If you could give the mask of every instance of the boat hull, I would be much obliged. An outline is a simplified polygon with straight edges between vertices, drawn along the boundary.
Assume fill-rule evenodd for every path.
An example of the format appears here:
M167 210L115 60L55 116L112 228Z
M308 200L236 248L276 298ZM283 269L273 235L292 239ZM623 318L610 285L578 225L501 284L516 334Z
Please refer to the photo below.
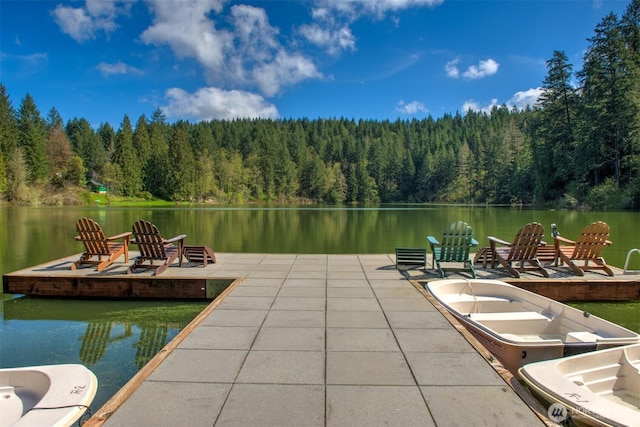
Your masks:
M450 312L501 362L503 366L515 375L520 367L528 363L552 359L602 349L640 342L640 335L625 328L545 297L497 280L468 279L453 279L430 282L425 285L426 289Z
M73 425L85 412L95 396L97 389L97 379L91 371L79 364L63 364L1 369L0 370L0 427L41 426L64 427Z
M559 404L567 410L563 417L578 425L599 426L625 426L638 425L640 418L640 344L629 345L558 359L544 361L526 365L518 370L520 377L537 397L549 405Z

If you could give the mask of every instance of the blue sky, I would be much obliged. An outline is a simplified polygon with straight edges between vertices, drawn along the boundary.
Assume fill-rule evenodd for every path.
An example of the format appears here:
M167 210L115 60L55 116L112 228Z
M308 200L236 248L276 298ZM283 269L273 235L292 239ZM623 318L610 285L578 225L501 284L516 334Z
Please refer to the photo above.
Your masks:
M213 0L75 0L0 0L0 78L17 110L26 93L30 93L45 117L54 106L64 119L87 118L94 127L106 121L118 130L125 114L134 122L144 113L148 118L159 107L170 121L246 118L340 118L388 120L434 117L469 109L485 110L496 104L521 107L534 103L547 72L545 63L557 49L564 51L577 72L582 66L582 57L597 24L611 11L621 17L629 2L600 0L504 0L500 1L446 0L273 0L251 1Z

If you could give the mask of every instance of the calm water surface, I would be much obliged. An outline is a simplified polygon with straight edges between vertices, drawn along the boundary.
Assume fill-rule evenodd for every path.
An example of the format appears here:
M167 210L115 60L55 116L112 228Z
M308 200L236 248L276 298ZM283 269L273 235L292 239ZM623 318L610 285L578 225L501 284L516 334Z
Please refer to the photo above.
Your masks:
M220 252L273 253L393 253L395 246L426 246L426 235L440 235L447 224L458 219L468 222L481 246L488 245L487 236L492 235L510 241L521 226L532 221L541 222L550 235L550 224L555 223L563 236L575 239L583 227L593 221L602 220L611 226L612 246L605 248L603 254L609 263L621 267L630 248L640 247L640 212L573 212L474 207L406 205L385 205L367 208L309 207L290 206L276 207L238 207L202 206L183 208L115 208L93 207L33 208L8 207L0 209L0 273L6 273L83 251L82 245L74 240L76 219L87 215L99 222L109 236L130 230L136 220L145 219L155 223L165 237L187 233L186 244L205 244ZM204 302L138 301L102 301L17 298L12 295L3 295L0 311L0 367L7 367L53 363L83 363L95 372L101 383L92 408L94 412L206 306ZM640 302L572 304L640 332ZM632 267L640 270L640 257L635 257Z

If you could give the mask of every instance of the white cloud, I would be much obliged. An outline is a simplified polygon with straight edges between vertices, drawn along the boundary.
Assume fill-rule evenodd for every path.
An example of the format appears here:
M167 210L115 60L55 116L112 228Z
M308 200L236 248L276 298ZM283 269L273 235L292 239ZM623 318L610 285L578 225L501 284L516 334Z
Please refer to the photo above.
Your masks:
M233 90L228 91L213 87L204 87L191 94L179 88L172 88L166 91L165 96L168 100L168 104L160 109L169 117L188 117L198 120L224 119L229 120L237 118L277 118L279 114L276 107L259 95L245 91Z
M325 50L332 55L348 50L355 51L355 38L350 29L347 25L339 24L334 25L313 23L309 25L304 25L299 28L300 34L310 42Z
M103 62L99 63L96 67L104 76L116 75L135 74L140 75L144 74L142 71L135 67L126 64L120 61L114 63L107 63Z
M448 77L453 78L458 78L460 73L459 74L459 70L457 67L458 61L459 63L459 58L453 59L455 60L450 61L445 64L445 70Z
M220 31L215 28L215 22L207 17L211 11L220 12L224 0L208 0L204 1L192 0L188 1L170 0L160 0L150 2L151 11L155 14L153 25L146 29L141 36L142 41L148 44L163 45L168 44L179 58L192 57L198 60L205 68L214 69L221 67L225 61L224 51L233 45L233 35L226 31Z
M315 78L320 78L321 74L317 71L315 65L307 58L301 55L292 55L281 49L274 60L257 67L253 71L253 76L258 86L265 95L272 96L276 94L282 86L289 86L297 83L303 80Z
M447 77L454 78L458 78L461 76L466 79L473 80L482 78L496 74L500 65L494 59L480 60L478 65L473 65L461 74L458 65L460 61L458 57L444 64Z
M478 79L493 75L497 73L499 66L497 62L492 59L485 60L487 61L480 60L478 66L472 65L461 75L465 78L470 79Z
M540 86L537 88L531 88L527 90L517 92L504 104L508 107L522 110L528 106L533 107L537 105L537 101L543 90ZM469 100L463 103L462 110L465 113L470 110L479 112L490 113L491 109L499 105L498 101L495 97L488 105L481 105L477 102L473 100Z
M75 8L66 6L58 5L53 12L56 22L63 32L69 35L78 42L82 42L94 38L94 24L92 19L83 8Z
M366 14L372 14L381 18L384 14L415 7L433 7L443 3L444 0L324 0L319 2L322 5L333 10L353 17Z
M152 10L155 14L153 25L143 32L141 37L144 43L160 45L167 44L178 57L195 58L204 68L209 83L228 87L239 86L260 89L266 96L272 96L281 91L284 87L296 84L304 80L323 77L310 58L289 50L279 42L279 29L270 25L264 9L246 5L236 5L230 8L230 16L227 21L230 25L229 29L217 29L211 12L220 13L225 0L190 1L172 0L157 0L152 3Z
M101 31L107 34L111 33L117 28L116 19L119 16L128 13L132 2L116 0L87 0L83 6L76 8L59 4L52 12L55 21L62 31L70 36L75 40L80 43L96 38L96 33Z
M301 35L309 41L333 55L345 50L355 50L355 38L352 33L350 26L356 20L364 16L368 16L377 19L382 19L386 14L406 9L418 7L434 7L440 4L445 0L318 0L312 11L313 23L301 26L299 30ZM395 26L399 26L400 22L397 16L392 16L391 18Z
M527 107L534 107L537 103L538 99L544 90L540 87L535 88L531 88L525 91L520 91L515 93L512 97L507 103L507 105L513 106L519 109L523 109Z
M428 109L426 107L423 103L417 101L413 101L409 103L406 103L402 100L398 102L398 103L395 109L398 112L402 114L412 115L420 113L424 114L428 113Z
M462 110L465 113L469 111L469 110L479 112L489 113L493 107L498 106L498 100L494 98L488 105L482 106L475 101L469 100L463 103Z

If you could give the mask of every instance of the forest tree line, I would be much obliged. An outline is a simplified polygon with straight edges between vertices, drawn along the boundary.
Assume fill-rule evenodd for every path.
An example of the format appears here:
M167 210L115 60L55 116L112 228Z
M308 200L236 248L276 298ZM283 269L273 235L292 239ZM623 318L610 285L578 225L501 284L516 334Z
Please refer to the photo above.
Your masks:
M640 209L640 0L632 0L620 18L612 13L603 18L590 39L581 70L575 71L563 51L552 52L538 105L521 110L498 105L488 112L471 111L434 118L388 121L341 119L245 119L168 123L161 110L139 117L134 124L126 114L117 129L104 122L95 130L85 118L74 118L65 122L53 106L45 118L28 92L15 109L4 85L0 82L0 198L14 204L69 203L64 198L93 182L106 183L110 194L179 201L232 203L263 202L359 203L430 202L489 204L530 204L549 207L587 207L595 209Z

